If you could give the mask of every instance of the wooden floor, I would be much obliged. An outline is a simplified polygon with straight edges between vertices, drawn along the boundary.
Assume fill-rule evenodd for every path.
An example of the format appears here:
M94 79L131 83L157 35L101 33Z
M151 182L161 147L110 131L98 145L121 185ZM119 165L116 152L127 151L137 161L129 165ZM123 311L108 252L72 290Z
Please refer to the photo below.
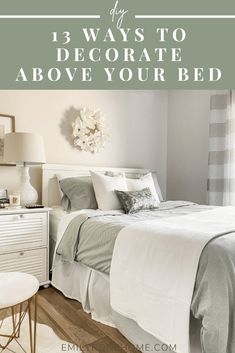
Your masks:
M139 353L132 344L125 339L117 330L108 326L99 323L91 319L89 315L84 312L80 303L74 300L65 298L61 293L52 287L46 289L42 289L39 291L38 302L38 322L50 326L60 338L76 345L85 353Z

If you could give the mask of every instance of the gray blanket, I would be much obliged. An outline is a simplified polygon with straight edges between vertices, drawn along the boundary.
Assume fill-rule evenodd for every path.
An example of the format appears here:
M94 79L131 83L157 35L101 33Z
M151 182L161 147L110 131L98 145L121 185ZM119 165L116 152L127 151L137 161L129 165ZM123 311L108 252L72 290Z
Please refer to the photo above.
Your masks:
M191 307L192 315L202 321L201 338L202 348L204 353L235 353L235 240L235 236L233 232L231 234L212 240L205 248L202 253L199 265ZM210 206L203 206L181 201L179 202L163 202L158 210L146 212L142 212L132 215L117 214L97 215L87 213L87 214L77 216L69 225L57 249L57 254L61 255L65 261L79 261L90 267L102 272L109 273L115 241L118 234L122 228L131 224L149 219L163 218L178 215L185 215L194 212L199 212L213 208Z

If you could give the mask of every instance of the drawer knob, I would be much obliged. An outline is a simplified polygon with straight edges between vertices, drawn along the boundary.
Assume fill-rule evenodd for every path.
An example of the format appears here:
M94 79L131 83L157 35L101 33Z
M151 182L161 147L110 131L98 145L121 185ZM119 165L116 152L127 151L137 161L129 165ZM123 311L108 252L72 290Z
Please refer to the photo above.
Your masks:
M20 256L23 256L24 254L24 252L20 252Z

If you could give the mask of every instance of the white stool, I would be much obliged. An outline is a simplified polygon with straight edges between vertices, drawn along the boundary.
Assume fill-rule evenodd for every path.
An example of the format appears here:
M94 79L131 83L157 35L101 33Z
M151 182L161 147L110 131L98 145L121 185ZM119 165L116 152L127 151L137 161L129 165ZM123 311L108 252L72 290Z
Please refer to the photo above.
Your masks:
M0 342L0 347L2 350L6 349L13 340L17 340L19 338L20 334L21 325L28 311L29 321L30 353L36 353L36 335L37 313L37 294L39 287L39 283L37 279L33 276L28 274L15 272L5 272L0 274L0 310L9 308L11 310L12 320L12 333L8 335L9 334L1 334L1 328L4 318L0 324L0 337L4 337L7 338L7 342L2 346ZM35 307L34 310L34 326L32 323L31 304L34 302Z

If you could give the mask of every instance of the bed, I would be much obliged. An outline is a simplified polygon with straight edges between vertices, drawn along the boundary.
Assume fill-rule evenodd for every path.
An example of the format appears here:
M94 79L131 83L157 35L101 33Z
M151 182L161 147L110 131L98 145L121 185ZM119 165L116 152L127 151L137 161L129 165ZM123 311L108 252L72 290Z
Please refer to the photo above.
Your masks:
M96 257L92 251L91 241L93 241L92 231L89 231L90 239L85 232L84 241L84 246L82 249L82 236L80 240L81 242L80 253L78 250L76 261L65 261L60 253L55 254L54 263L52 270L52 285L61 291L67 297L77 300L81 302L85 311L91 314L93 319L115 327L130 341L140 350L144 352L151 350L155 350L160 352L171 351L176 351L175 343L165 343L158 340L152 335L137 324L135 320L128 318L113 310L110 304L110 262L108 248L112 249L115 243L115 237L109 244L105 238L99 237L103 242L102 250L107 246L107 251L106 256L99 261L101 254ZM58 186L58 182L55 175L61 173L65 176L69 176L88 175L90 168L82 167L54 165L45 165L43 168L43 202L45 205L52 206L52 210L50 220L50 239L51 259L52 259L56 242L58 242L58 234L63 233L72 219L77 219L80 223L79 216L80 212L74 212L69 217L61 207L61 197ZM129 219L125 218L125 222L123 222L123 212L99 213L93 210L86 210L89 214L85 224L87 228L93 229L105 226L105 227L112 228L115 235L130 222L143 221L137 217ZM186 214L197 213L206 210L210 210L210 207L196 205L191 203L168 203L161 204L161 215L168 217L177 214L188 215ZM191 353L195 353L202 352L200 340L201 321L195 319L191 314L190 321L190 337ZM145 174L149 171L141 169L119 169L111 168L111 172L124 172L128 175L141 174ZM213 252L214 252L213 246L221 247L220 238L211 245ZM108 168L94 168L103 171ZM199 306L195 299L194 307ZM150 222L153 215L149 214ZM106 234L106 231L99 234ZM202 288L198 288L198 293L201 289ZM71 216L70 220L67 219Z

